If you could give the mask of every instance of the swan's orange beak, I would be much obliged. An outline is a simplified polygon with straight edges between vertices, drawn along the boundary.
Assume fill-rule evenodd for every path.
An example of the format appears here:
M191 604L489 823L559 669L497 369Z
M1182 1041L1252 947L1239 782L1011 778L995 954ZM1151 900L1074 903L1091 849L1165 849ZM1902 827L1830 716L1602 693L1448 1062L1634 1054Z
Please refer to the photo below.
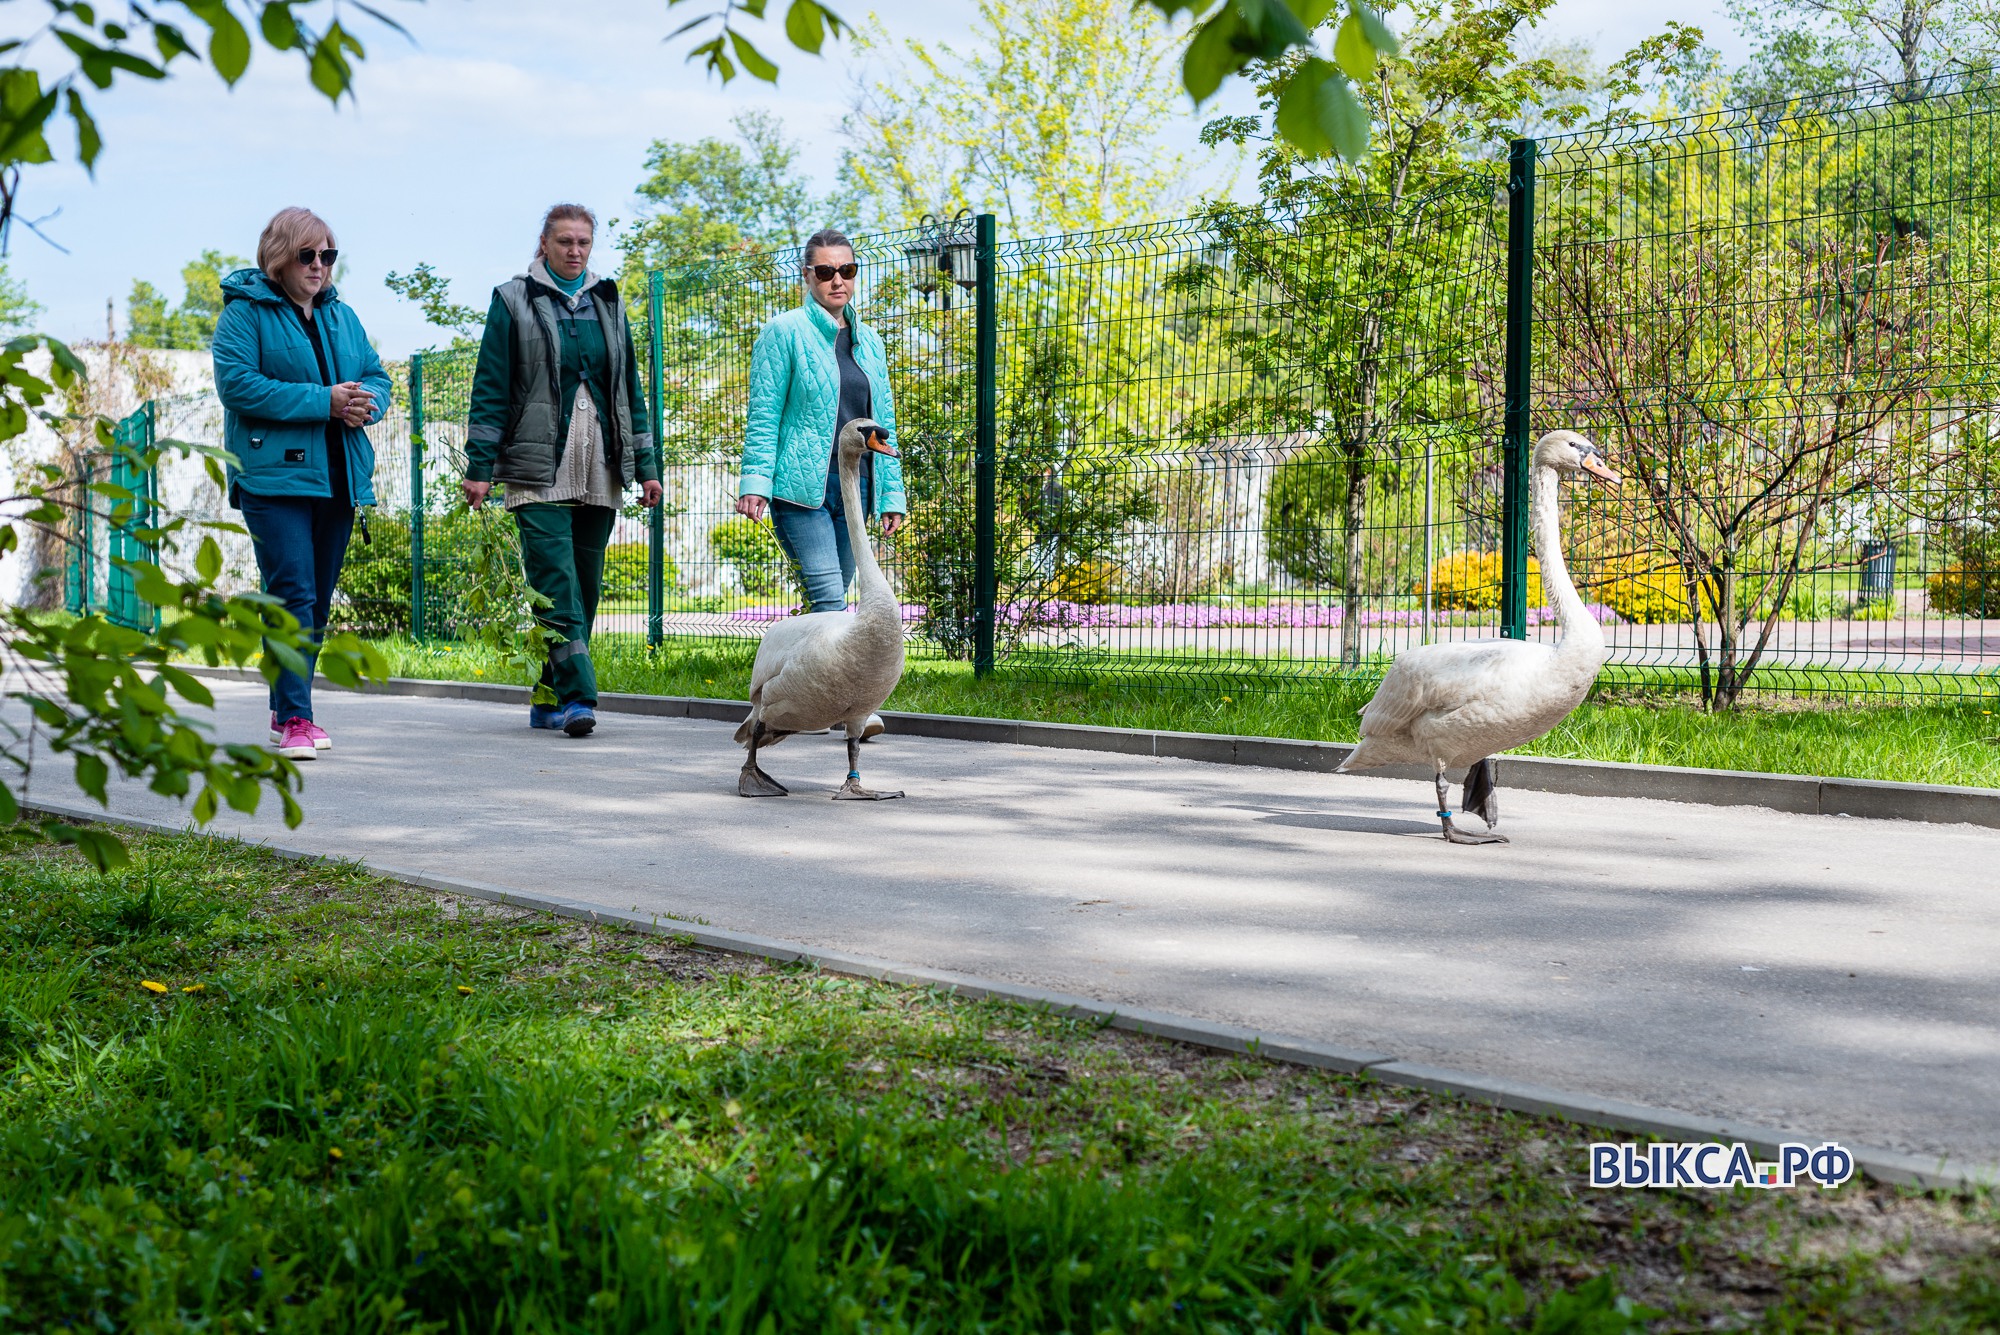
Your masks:
M866 434L867 447L874 452L898 458L898 453L889 443L886 433L878 428L868 430Z
M1579 466L1585 473L1614 490L1623 485L1620 476L1613 472L1601 461L1600 457L1593 453L1585 453L1580 457Z

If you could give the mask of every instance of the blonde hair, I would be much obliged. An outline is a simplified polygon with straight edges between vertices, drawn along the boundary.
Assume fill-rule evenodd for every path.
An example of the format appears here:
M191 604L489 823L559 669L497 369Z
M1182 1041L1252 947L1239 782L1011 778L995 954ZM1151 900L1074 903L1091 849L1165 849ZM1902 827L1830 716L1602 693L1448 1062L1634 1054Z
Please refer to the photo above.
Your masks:
M257 250L258 267L270 278L276 280L283 264L294 259L310 238L324 235L326 248L338 246L331 229L319 216L304 207L292 206L280 210L267 223L260 237Z
M552 206L545 215L531 260L540 259L543 253L543 244L553 232L557 224L564 221L579 220L587 222L591 229L593 240L597 222L594 212L584 206L572 203L559 203Z

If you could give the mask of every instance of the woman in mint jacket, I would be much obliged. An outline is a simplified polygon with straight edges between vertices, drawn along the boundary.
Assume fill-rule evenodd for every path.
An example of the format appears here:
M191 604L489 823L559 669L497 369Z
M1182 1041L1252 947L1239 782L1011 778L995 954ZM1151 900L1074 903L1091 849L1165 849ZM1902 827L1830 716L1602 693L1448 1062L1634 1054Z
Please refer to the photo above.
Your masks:
M893 446L897 432L885 351L880 337L858 319L853 300L858 270L851 242L842 233L827 228L808 239L801 275L808 300L768 322L753 348L737 512L760 521L768 509L780 544L802 573L812 612L844 610L855 567L844 520L834 448L840 426L857 417L872 417L886 429ZM861 486L864 505L881 518L884 535L895 534L907 509L899 462L892 455L864 455Z
M374 451L363 427L380 420L390 401L390 382L354 311L340 301L330 281L337 251L328 225L305 208L291 207L273 216L258 244L258 268L235 271L222 282L223 307L212 343L216 389L224 410L225 446L234 457L227 474L229 503L241 510L252 539L264 590L280 600L317 643L325 628L358 505L373 505ZM316 654L309 649L305 676L282 669L270 689L271 739L287 759L306 760L331 747L331 738L314 720L310 675Z

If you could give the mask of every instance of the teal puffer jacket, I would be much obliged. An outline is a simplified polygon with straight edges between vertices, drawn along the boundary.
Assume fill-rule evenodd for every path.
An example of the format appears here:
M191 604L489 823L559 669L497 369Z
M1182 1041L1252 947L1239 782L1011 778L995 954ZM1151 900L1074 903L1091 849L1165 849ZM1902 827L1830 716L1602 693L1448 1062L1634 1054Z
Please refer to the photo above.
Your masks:
M761 495L816 509L825 502L826 481L834 445L840 381L834 345L839 329L824 308L811 299L767 322L753 349L748 391L748 410L738 495ZM885 350L879 335L862 323L852 303L846 308L854 330L854 359L870 381L873 415L896 445L897 432ZM879 515L907 511L900 463L879 453L873 460L875 510Z
M222 283L224 307L216 327L212 350L216 390L224 409L224 446L236 457L227 472L229 502L235 506L240 491L260 496L329 497L330 477L326 450L331 403L330 388L322 382L314 349L288 299L259 269L233 271ZM327 286L315 299L314 316L327 350L333 383L358 381L374 398L370 424L379 421L391 402L391 383L354 312ZM342 428L352 505L374 505L372 480L375 458L372 444L362 427Z

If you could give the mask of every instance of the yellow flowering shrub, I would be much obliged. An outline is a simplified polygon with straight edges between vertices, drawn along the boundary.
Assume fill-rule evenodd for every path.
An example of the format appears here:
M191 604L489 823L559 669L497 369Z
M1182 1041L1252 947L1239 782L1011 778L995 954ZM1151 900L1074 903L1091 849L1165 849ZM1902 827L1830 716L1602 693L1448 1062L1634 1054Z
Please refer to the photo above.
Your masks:
M1607 565L1602 582L1590 591L1590 600L1610 607L1626 621L1641 624L1664 624L1688 621L1685 586L1678 568L1662 559L1641 556Z
M1072 564L1059 571L1050 587L1050 596L1058 600L1081 604L1099 604L1104 602L1113 591L1118 570L1111 562L1098 560Z
M1953 563L1928 577L1926 584L1929 608L1935 612L1979 617L2000 615L2000 568L1968 567L1961 563Z
M1502 555L1496 551L1464 551L1447 556L1434 563L1429 573L1433 605L1441 609L1474 611L1497 610L1501 604L1502 581ZM1530 607L1543 606L1544 594L1537 560L1529 557L1527 602Z

